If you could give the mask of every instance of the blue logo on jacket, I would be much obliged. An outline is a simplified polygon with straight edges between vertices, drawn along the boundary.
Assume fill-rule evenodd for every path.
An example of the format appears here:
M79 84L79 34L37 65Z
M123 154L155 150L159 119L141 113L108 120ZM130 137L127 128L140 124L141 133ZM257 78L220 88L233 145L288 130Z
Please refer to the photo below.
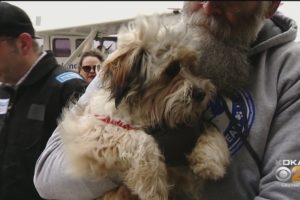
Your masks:
M225 107L220 98L216 98L212 103L211 101L210 107L208 113L206 113L208 118L219 128L219 130L223 132L229 148L231 155L233 155L240 149L243 144L239 135L240 133L247 137L249 134L251 128L254 121L255 115L255 109L253 101L249 93L244 91L240 91L234 98L230 99L224 98L227 107L231 115L231 119L225 111Z
M82 79L82 77L78 74L74 72L66 72L64 73L63 73L57 76L56 79L60 82L62 83L72 79L76 79L74 78L79 79L77 78Z

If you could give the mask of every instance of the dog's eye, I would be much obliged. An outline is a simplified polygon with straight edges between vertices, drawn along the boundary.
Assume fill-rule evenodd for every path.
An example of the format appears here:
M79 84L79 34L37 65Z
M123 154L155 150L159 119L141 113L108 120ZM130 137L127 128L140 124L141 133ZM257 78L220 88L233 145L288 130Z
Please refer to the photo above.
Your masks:
M166 68L165 72L168 76L173 77L177 75L180 71L180 62L178 60L174 60L176 61L171 62L167 69Z

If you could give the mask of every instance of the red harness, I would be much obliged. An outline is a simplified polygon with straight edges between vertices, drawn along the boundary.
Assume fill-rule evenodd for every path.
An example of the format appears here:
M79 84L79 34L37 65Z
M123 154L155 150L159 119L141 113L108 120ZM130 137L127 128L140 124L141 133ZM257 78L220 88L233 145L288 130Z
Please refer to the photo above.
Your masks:
M138 129L129 124L125 123L120 120L114 120L109 117L110 116L97 115L96 113L95 117L100 120L108 124L110 124L121 127L122 128L128 130L135 130Z

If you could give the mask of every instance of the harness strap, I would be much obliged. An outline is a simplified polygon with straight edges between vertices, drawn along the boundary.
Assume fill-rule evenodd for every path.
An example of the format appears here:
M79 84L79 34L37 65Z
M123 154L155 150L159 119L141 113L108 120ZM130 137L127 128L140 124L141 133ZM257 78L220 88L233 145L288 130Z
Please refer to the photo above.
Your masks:
M241 131L237 131L238 135L253 159L256 163L260 173L261 173L261 162L258 155L248 141L246 137ZM232 116L232 113L230 112L226 102L225 101L223 97L220 97L222 103L225 110L225 112L228 118L237 125L238 125L238 122L236 118ZM243 123L245 127L245 133L247 133L246 136L250 131L248 127L247 116L245 116L246 119L243 118ZM246 114L246 111L243 105L241 105L242 113L245 114Z

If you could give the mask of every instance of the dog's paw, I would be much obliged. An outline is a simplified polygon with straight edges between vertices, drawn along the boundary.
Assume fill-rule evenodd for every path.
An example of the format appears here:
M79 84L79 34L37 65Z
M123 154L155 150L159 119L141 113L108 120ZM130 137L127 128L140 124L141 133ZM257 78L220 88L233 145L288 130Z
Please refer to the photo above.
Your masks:
M197 175L204 179L209 179L216 180L223 177L225 174L226 170L226 166L217 164L213 161L205 161L208 163L197 163L193 165L191 165L192 171Z
M224 137L215 128L211 127L205 133L200 136L197 142L195 147L192 152L188 157L190 164L191 168L195 174L199 176L204 179L211 179L215 180L221 178L225 175L227 166L229 165L230 155L228 147Z

